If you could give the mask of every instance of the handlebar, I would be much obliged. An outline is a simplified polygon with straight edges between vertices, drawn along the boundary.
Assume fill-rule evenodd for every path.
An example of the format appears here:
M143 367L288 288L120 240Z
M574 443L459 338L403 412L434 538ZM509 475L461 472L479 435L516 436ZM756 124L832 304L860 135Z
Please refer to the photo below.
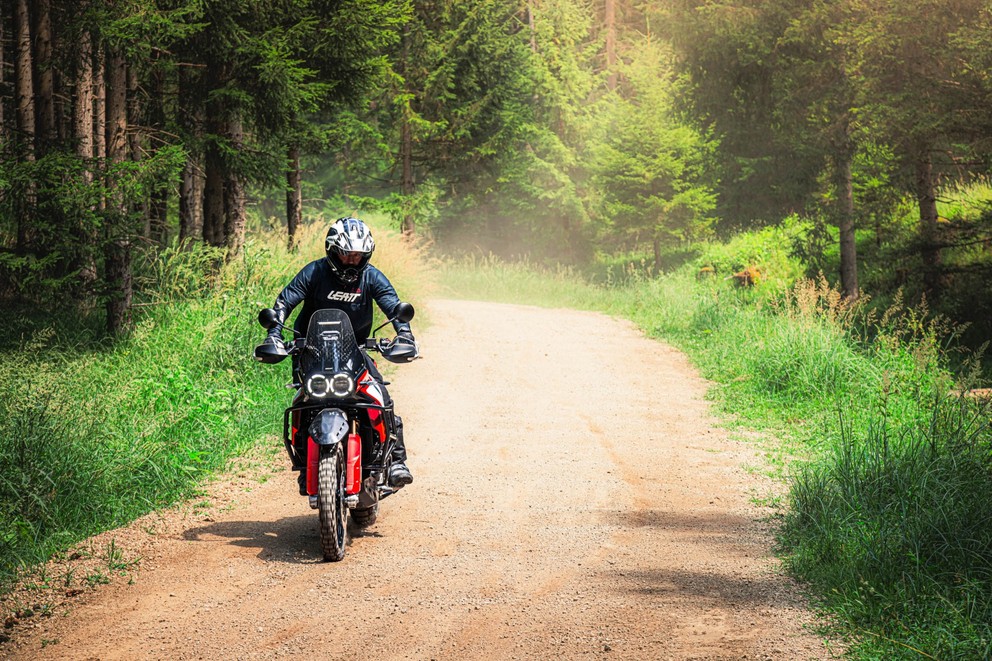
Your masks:
M378 338L370 337L365 340L363 348L367 350L382 353L388 352L396 346L395 343L396 338ZM296 355L303 351L306 345L306 337L297 337L288 341L284 341L284 345L289 355Z

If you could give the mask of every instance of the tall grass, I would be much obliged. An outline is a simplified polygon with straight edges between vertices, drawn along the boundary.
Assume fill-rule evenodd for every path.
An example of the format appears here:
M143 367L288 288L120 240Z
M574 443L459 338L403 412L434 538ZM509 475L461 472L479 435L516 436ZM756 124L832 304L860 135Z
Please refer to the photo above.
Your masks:
M791 505L783 535L791 570L812 583L825 603L860 640L851 653L867 658L953 658L986 659L992 656L992 530L988 524L992 517L992 478L989 471L989 409L960 398L942 396L918 399L916 408L896 417L883 407L874 414L867 429L859 430L839 417L840 438L824 459L798 474L792 484Z
M464 296L486 296L550 306L567 305L597 309L633 320L644 330L683 349L715 387L717 402L740 424L774 433L783 449L766 448L775 464L767 467L790 484L789 505L781 525L781 551L790 571L810 585L819 602L835 616L839 634L849 638L851 658L992 658L992 499L992 437L989 406L951 393L956 381L947 369L948 326L921 307L906 309L897 297L886 313L873 312L869 305L848 305L824 279L799 280L787 288L775 277L753 289L735 288L725 272L766 255L758 270L798 273L776 250L781 237L765 237L774 243L755 250L761 236L737 242L738 248L700 246L697 259L660 278L632 278L622 287L593 287L559 273L541 273L492 261L467 272L455 265L446 274ZM701 266L723 264L715 278Z
M258 237L247 245L242 259L216 273L217 253L209 250L167 250L139 267L140 305L134 310L133 331L122 341L111 342L86 331L73 332L71 321L51 316L15 320L20 338L16 345L0 352L0 581L91 534L120 524L191 494L199 482L255 443L272 443L281 426L281 411L287 404L288 367L260 365L251 359L253 347L265 336L255 318L303 264L322 255L324 224L302 230L299 253L286 253L277 234ZM378 229L374 263L390 275L402 295L417 302L429 288L429 268L397 236Z

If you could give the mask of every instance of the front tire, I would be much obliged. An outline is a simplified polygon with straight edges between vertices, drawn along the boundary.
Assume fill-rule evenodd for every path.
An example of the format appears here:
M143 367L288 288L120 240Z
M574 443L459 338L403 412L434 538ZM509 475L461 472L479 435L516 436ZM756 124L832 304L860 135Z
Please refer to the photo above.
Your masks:
M341 561L345 555L348 535L347 528L348 509L345 504L345 462L340 444L328 450L323 451L319 459L318 472L318 510L320 526L320 535L324 561Z

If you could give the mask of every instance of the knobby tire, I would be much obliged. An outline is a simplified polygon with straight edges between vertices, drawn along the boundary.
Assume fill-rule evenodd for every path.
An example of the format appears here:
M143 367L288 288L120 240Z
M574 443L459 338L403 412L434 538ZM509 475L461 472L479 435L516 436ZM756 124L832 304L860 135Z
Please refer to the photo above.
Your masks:
M318 472L318 510L320 525L320 536L324 561L341 561L345 556L348 536L347 525L348 509L345 504L345 462L341 445L336 445L332 449L324 451L319 459Z

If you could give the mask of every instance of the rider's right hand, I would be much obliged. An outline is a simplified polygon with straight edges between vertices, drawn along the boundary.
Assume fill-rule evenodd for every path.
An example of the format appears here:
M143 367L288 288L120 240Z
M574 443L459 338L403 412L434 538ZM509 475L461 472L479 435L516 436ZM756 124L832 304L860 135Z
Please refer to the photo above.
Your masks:
M272 329L268 334L263 344L269 344L286 350L285 344L279 329Z

